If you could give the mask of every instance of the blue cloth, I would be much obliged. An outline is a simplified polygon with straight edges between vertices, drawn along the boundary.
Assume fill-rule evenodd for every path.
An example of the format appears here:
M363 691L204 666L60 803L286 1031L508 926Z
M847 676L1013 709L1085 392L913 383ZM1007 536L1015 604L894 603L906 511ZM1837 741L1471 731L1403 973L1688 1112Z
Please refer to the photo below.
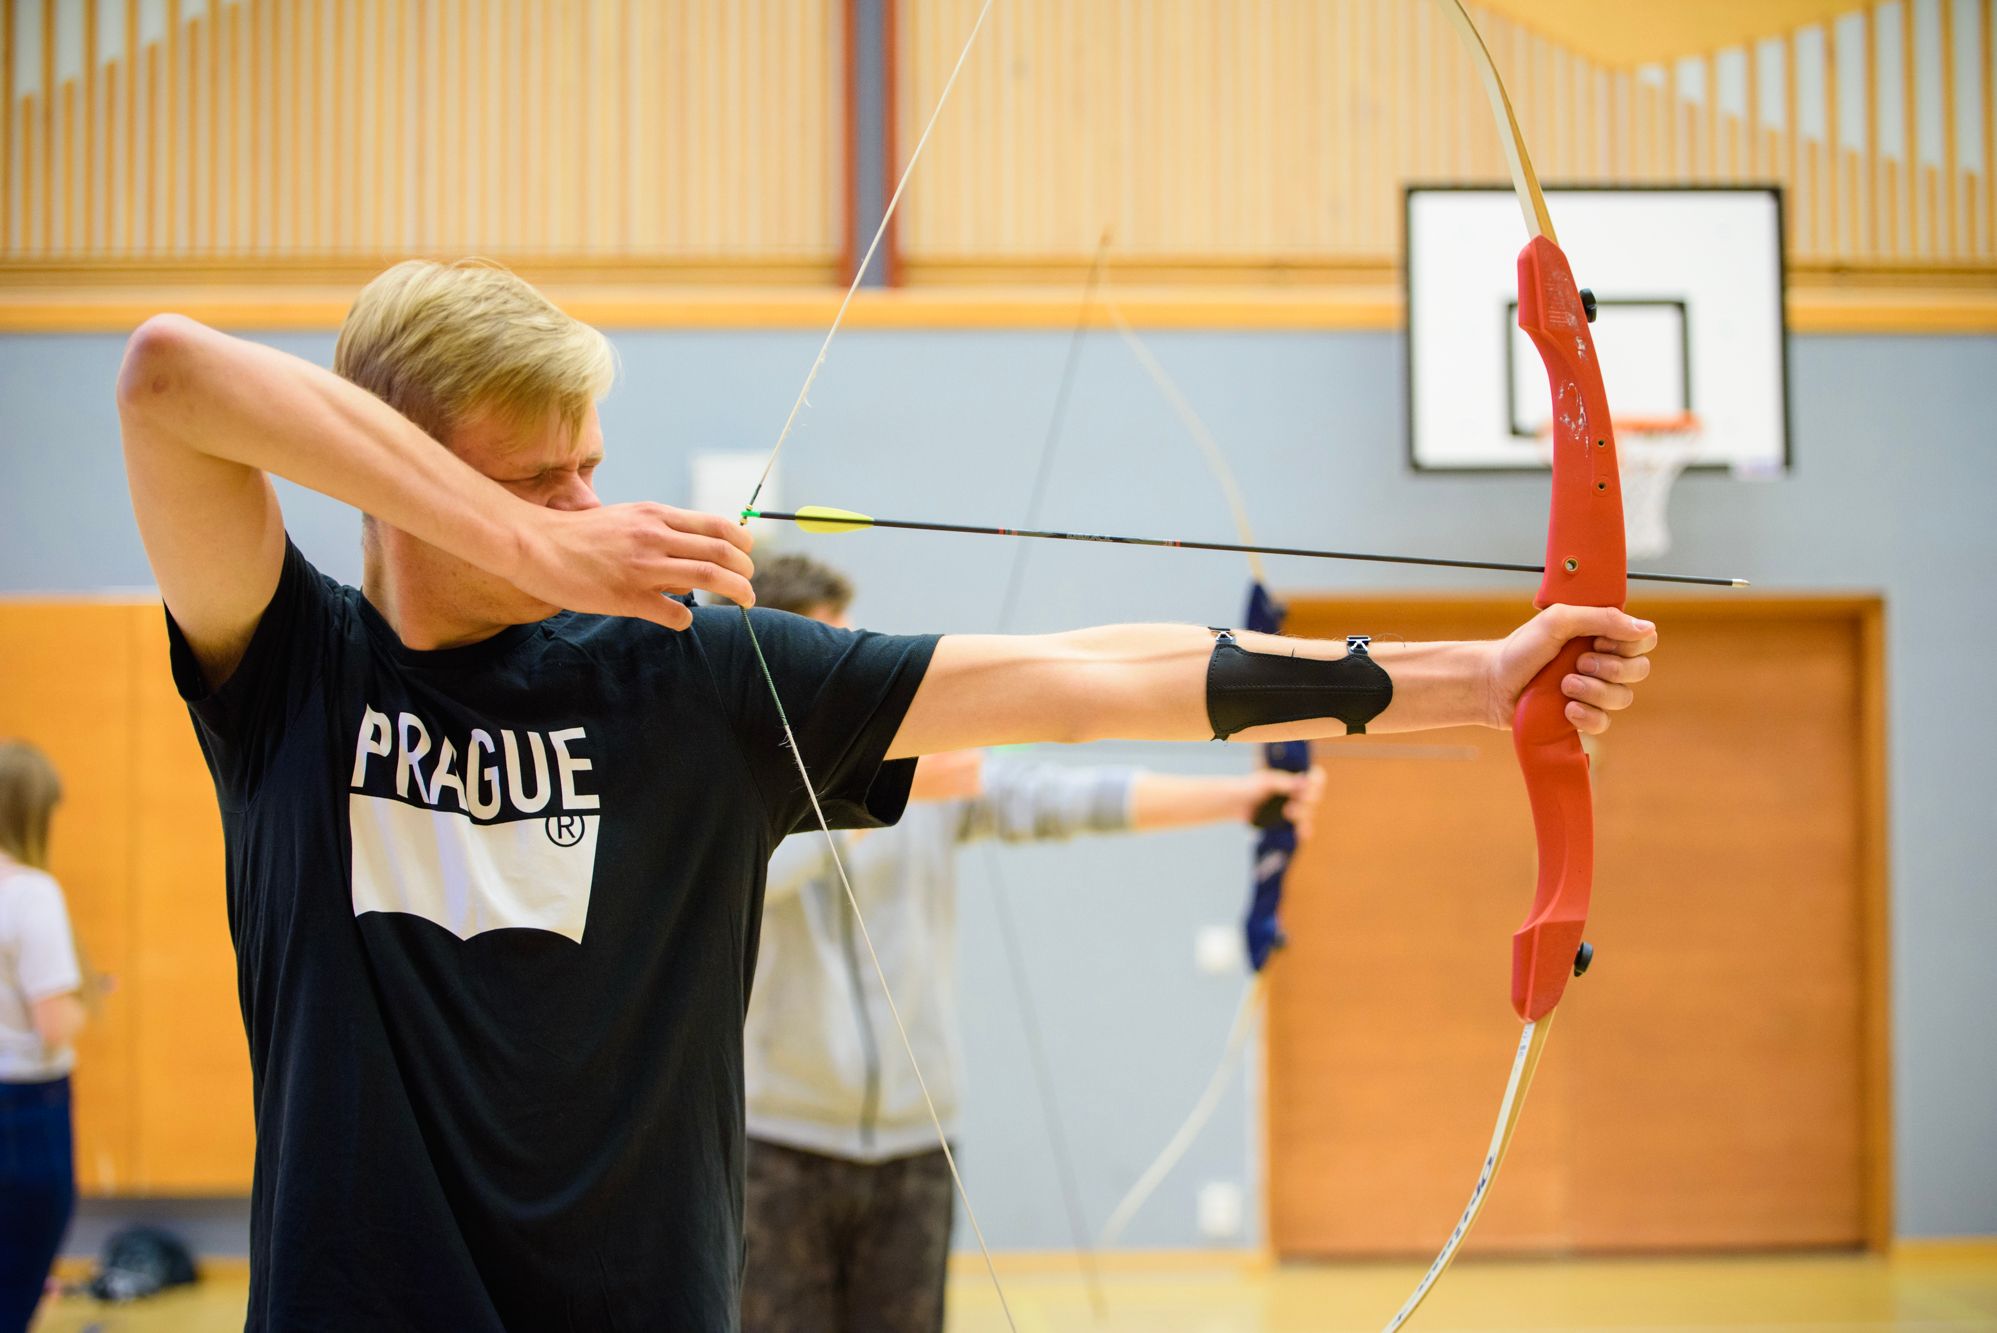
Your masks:
M0 1333L25 1333L69 1222L75 1199L70 1087L68 1077L37 1083L0 1083Z
M1279 918L1284 881L1298 844L1295 828L1286 818L1262 829L1257 840L1252 868L1253 884L1244 923L1247 952L1253 970L1260 972L1273 952L1283 945L1284 937ZM1259 581L1252 584L1246 614L1246 628L1257 633L1280 634L1288 609L1274 598ZM1307 741L1289 741L1264 744L1264 760L1266 767L1289 772L1306 772L1310 765L1310 747Z

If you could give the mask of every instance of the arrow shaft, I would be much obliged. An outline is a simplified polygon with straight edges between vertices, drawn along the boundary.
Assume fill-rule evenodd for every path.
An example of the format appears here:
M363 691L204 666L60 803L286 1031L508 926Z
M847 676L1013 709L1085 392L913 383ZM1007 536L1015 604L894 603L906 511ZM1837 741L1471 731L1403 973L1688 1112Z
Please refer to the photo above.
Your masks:
M843 525L852 529L875 528L1167 548L1260 555L1524 573L1544 573L1544 565L1340 551L1123 535L1096 534L880 518L858 515L843 517L826 514L804 514L749 509L743 517L821 526ZM1652 582L1729 587L1747 586L1745 580L1706 576L1631 571L1628 578Z

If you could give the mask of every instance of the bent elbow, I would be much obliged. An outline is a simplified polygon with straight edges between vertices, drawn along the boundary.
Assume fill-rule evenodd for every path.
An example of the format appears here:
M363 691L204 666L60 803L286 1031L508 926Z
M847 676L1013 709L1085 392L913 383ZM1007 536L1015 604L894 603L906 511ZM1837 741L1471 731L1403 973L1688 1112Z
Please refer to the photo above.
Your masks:
M184 384L187 353L202 327L193 320L176 314L159 314L146 319L129 337L117 381L117 401L121 414L127 418L152 411Z

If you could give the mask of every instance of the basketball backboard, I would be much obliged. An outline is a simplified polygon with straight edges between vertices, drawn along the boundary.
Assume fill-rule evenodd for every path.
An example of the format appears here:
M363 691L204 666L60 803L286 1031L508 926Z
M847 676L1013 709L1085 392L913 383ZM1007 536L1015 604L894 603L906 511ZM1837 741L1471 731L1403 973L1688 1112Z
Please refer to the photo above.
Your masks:
M1595 294L1599 314L1592 331L1617 419L1696 416L1702 427L1690 466L1761 476L1781 472L1789 466L1781 200L1774 188L1548 189L1548 206L1578 281ZM1418 470L1518 469L1545 466L1541 437L1550 403L1541 361L1516 324L1515 257L1524 240L1517 204L1510 188L1412 188L1406 195L1407 360L1409 381L1409 461Z

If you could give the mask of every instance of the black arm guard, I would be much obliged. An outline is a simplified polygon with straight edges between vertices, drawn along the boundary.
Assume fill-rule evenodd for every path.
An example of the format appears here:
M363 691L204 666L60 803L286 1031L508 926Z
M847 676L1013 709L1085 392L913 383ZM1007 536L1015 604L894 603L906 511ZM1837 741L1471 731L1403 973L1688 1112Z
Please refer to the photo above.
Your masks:
M1367 636L1348 636L1346 657L1330 660L1250 652L1241 647L1231 630L1218 630L1207 677L1207 711L1216 741L1238 732L1256 726L1329 718L1343 722L1349 734L1358 734L1391 703L1393 690L1390 675L1369 656Z

